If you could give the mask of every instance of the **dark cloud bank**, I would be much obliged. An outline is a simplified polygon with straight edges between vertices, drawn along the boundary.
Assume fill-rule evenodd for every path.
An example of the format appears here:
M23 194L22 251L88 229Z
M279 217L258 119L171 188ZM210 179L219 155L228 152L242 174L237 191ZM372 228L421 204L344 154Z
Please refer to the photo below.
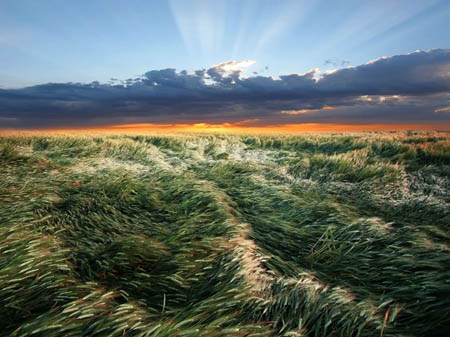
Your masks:
M0 127L13 128L79 126L131 123L192 123L203 122L216 123L252 120L258 125L302 123L340 123L344 124L399 123L405 124L430 123L450 124L450 85L450 49L440 49L378 59L363 65L345 68L321 75L313 71L301 75L295 74L281 76L277 79L262 76L242 77L241 71L223 64L211 68L190 73L173 69L155 70L145 73L141 78L106 84L95 82L89 84L71 83L51 83L18 89L0 89Z

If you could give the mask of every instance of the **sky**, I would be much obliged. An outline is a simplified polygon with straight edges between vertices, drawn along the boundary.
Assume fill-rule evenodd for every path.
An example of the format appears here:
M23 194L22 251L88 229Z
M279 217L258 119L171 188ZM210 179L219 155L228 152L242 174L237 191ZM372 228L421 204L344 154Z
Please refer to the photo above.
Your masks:
M50 0L1 0L0 5L0 128L78 127L141 123L172 124L206 123L211 124L229 123L244 126L262 126L310 123L345 124L450 124L450 0L333 1L321 0L238 0L217 1L213 0L127 0L66 1Z

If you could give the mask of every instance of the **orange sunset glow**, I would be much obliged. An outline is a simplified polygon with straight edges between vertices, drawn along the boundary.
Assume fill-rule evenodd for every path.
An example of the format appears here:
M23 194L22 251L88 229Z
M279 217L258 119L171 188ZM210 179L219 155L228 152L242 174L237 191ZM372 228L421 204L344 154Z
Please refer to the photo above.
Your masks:
M78 127L56 128L32 129L12 130L0 130L0 135L14 134L19 132L28 133L52 132L57 133L141 133L149 132L164 133L238 133L242 134L251 133L261 134L272 133L287 133L291 134L300 133L331 132L357 132L374 131L381 132L418 130L427 131L450 131L450 124L368 124L364 125L340 124L327 124L315 123L276 125L258 126L246 126L246 123L239 122L237 123L226 123L216 124L204 123L182 124L162 124L144 123L126 124L110 125L95 127Z
M184 124L158 124L144 123L142 124L131 124L115 125L103 128L103 130L108 130L139 131L143 130L158 131L174 131L197 132L259 132L263 133L268 132L287 132L291 133L302 132L328 132L332 131L347 132L372 131L410 130L450 130L450 124L445 125L439 124L380 124L358 125L308 123L304 124L269 125L267 126L244 126L240 123L232 123L212 124L206 123Z

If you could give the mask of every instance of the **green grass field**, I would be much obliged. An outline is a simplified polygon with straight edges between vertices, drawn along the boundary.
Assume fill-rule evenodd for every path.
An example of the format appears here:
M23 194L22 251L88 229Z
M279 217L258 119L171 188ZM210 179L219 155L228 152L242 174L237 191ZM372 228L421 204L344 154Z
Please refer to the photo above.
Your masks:
M405 133L308 134L294 136L258 135L108 135L102 134L5 136L0 138L0 336L343 336L389 336L450 337L450 135L446 133L409 132Z

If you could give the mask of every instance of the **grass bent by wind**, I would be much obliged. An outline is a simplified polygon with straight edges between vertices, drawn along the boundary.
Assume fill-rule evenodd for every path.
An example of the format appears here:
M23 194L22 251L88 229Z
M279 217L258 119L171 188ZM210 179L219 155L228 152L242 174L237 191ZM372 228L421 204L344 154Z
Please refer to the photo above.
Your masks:
M164 136L147 134L27 135L0 137L0 336L323 336L445 337L450 335L450 140L448 132L352 133L351 134L259 135L181 134Z

